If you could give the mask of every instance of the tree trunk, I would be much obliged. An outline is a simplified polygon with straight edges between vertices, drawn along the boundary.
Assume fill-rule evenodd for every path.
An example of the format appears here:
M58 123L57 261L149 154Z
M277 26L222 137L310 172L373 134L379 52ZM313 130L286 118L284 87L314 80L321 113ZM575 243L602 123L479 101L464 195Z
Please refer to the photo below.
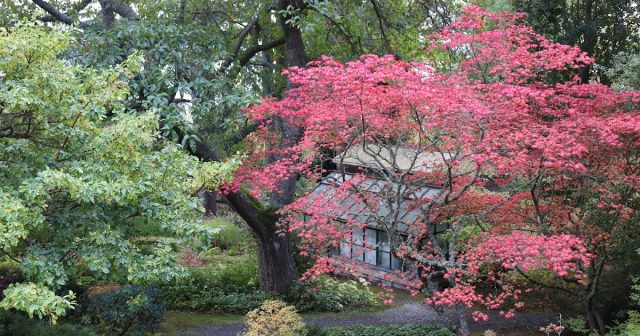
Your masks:
M250 228L257 243L259 262L260 289L264 291L284 293L297 277L296 269L291 249L290 237L286 229L277 226L278 218L273 208L263 208L257 201L252 199L241 191L229 193L225 196L233 210L245 221ZM220 162L221 158L214 148L210 147L202 141L198 139L195 150L192 154L204 161ZM175 128L178 135L181 140L186 134L183 130Z
M205 217L214 216L217 214L217 196L215 191L207 190L203 190L205 191L202 191L200 196L203 203L203 205L205 209Z
M587 320L590 330L593 331L598 332L599 335L604 336L606 333L606 328L603 320L600 314L595 308L593 304L592 299L587 299L586 304L586 310Z
M290 19L290 17L283 17L279 20L283 29L285 40L285 57L286 65L290 67L293 66L304 67L308 63L301 31L295 26L286 23L286 21ZM286 10L288 6L293 6L299 10L306 8L303 0L280 0L279 7L280 10Z
M306 66L307 58L301 31L295 26L285 23L290 17L280 17L280 23L284 32L285 42L285 66L290 67L294 66L301 67ZM271 196L271 207L279 208L291 203L294 199L297 181L297 175L291 175L280 180L276 185L276 189ZM285 148L297 143L302 137L302 130L298 127L292 125L285 120L278 118L275 122L276 126L281 134L281 140L280 147ZM289 6L293 6L300 10L304 9L304 3L299 0L280 0L279 6L280 10L285 10ZM291 85L289 81L286 86L290 89ZM277 160L278 158L272 158Z
M585 52L589 53L589 56L594 56L593 54L597 40L597 30L596 23L593 19L593 7L594 5L593 0L586 0L584 6L584 23L583 42L581 48ZM588 85L591 75L591 65L587 65L582 69L581 78L581 82Z
M277 226L278 218L274 210L290 203L294 199L297 180L297 176L294 175L278 181L277 186L283 192L273 192L271 202L271 207L267 208L262 207L257 201L252 199L241 191L228 194L226 197L234 211L248 224L257 243L259 263L260 289L269 292L285 292L297 277L288 230ZM285 23L288 18L281 18L280 22L285 36L285 66L306 66L307 59L301 32L297 27ZM303 131L282 120L279 128L282 133L282 141L281 146L290 146L300 139ZM205 142L198 141L194 155L206 161L220 161L220 157L214 148L210 148ZM303 0L280 0L279 9L286 9L290 4L301 10L305 7ZM177 129L178 135L184 136L183 132Z
M293 258L290 241L288 233L278 234L276 230L270 230L266 236L261 236L255 235L258 248L259 274L260 280L260 289L263 291L269 291L281 293L286 291L291 283L297 279L297 275Z
M469 329L467 321L467 311L463 305L461 304L456 304L455 308L458 320L458 324L456 334L459 336L469 336Z
M289 287L297 278L297 274L291 248L290 236L285 228L279 228L277 225L278 218L272 208L264 209L251 200L245 195L241 193L233 193L226 196L233 210L240 215L250 227L257 244L258 253L260 289L264 291L281 293L286 292Z

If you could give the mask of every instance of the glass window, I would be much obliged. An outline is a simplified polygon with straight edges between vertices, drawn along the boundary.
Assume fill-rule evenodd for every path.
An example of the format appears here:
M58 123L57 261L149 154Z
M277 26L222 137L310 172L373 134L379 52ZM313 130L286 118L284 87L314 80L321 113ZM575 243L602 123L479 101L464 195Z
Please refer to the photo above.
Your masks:
M354 259L363 260L363 230L359 229L355 229L353 233L353 239L352 256Z
M396 270L401 269L403 265L402 261L394 257L391 252L391 248L388 235L385 231L372 228L367 228L363 229L355 229L350 240L346 240L340 243L339 254L346 257L365 262L369 264L384 268Z
M342 241L340 244L340 255L350 258L351 256L351 249L350 242L348 241Z
M391 256L389 252L378 251L377 256L377 265L381 267L387 268L391 268L390 262L391 260Z
M396 257L392 255L391 257L392 259L392 269L395 270L402 270L402 266L403 266L402 262L396 258Z
M389 242L389 237L385 231L379 230L378 233L378 237L377 260L377 265L381 267L387 268L391 268L391 250Z
M364 261L369 264L376 265L376 257L377 237L377 233L375 229L366 228L365 230L366 248L364 252Z

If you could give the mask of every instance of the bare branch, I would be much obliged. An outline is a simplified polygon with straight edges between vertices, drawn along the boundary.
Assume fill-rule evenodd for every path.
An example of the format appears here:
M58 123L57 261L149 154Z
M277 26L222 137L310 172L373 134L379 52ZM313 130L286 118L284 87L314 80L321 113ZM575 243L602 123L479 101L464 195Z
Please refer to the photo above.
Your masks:
M391 45L387 37L385 30L385 25L386 19L381 12L381 11L377 2L377 0L370 0L377 18L378 19L379 27L381 34L386 46L388 51L389 51Z
M66 16L71 16L72 14L76 14L88 6L94 0L83 0L73 6L71 12ZM51 14L47 14L49 15L43 15L37 19L43 22L49 22L58 21L58 19L54 16Z
M284 44L286 39L281 38L261 45L255 46L247 50L241 58L240 56L239 63L241 66L245 66L257 53L269 50Z
M62 22L68 25L72 25L75 21L70 16L65 13L62 12L47 2L43 0L32 0L33 4L34 3L44 10L52 16L58 21Z
M246 25L239 35L238 39L231 53L223 65L223 69L229 67L238 56L238 54L245 39L249 32L257 26L259 18L257 17Z
M130 5L123 1L119 0L108 0L107 2L111 10L117 14L125 18L132 20L138 20L139 18L136 12L132 9Z

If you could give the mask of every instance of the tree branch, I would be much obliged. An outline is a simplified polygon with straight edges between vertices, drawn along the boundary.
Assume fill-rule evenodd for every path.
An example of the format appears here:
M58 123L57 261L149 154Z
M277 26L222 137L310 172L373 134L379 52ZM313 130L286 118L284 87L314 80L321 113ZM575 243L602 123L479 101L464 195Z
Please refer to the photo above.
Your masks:
M240 57L239 62L241 66L245 66L258 52L266 51L284 44L285 42L284 37L279 39L275 40L268 43L252 47L246 51L242 57Z
M62 12L47 2L43 0L32 0L33 4L34 3L47 12L58 21L62 22L68 25L72 25L75 21L69 16L65 13Z
M128 19L133 20L138 20L139 18L136 12L132 9L130 5L123 1L119 0L108 0L109 7L112 11L121 16Z
M223 69L229 67L237 57L241 47L246 37L249 33L258 23L258 17L257 17L249 23L240 33L237 41L231 53L223 65Z
M557 290L570 294L570 295L574 296L577 295L573 292L563 287L552 285L542 283L535 280L530 277L523 271L518 267L515 267L515 270L528 281L538 286Z
M391 44L386 35L385 28L385 24L386 18L384 18L381 12L378 4L376 0L370 0L377 18L378 19L379 27L382 37L385 42L388 51L390 51Z
M71 13L76 14L88 6L94 0L82 0L82 1L76 4L72 7ZM46 15L43 15L37 19L43 22L51 22L59 20L54 16L55 15L50 14ZM34 3L37 1L33 1ZM70 16L70 13L69 15L66 16Z

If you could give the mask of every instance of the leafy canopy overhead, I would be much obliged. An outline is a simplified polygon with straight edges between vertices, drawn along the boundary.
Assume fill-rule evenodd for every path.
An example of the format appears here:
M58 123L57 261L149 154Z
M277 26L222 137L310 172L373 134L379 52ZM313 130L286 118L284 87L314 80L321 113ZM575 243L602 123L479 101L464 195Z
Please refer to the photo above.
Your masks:
M599 83L581 84L576 72L594 61L577 47L552 42L521 23L523 14L491 13L477 7L467 7L463 16L433 36L429 48L447 56L452 63L441 72L429 63L399 61L393 56L366 55L344 64L326 56L309 64L308 68L291 68L286 72L293 86L282 99L268 99L248 110L249 117L264 124L252 137L254 154L248 161L254 164L239 168L234 187L251 186L256 196L278 187L271 182L294 173L316 179L321 171L318 162L330 159L337 153L359 152L363 169L335 179L334 186L300 199L284 209L289 227L303 239L303 252L316 256L317 264L306 276L358 267L339 257L328 257L336 248L364 252L377 247L351 237L352 233L370 225L385 231L390 241L389 251L399 258L415 263L422 272L398 273L397 277L420 285L439 278L447 284L426 300L432 304L500 309L507 318L524 305L518 276L530 277L531 272L547 272L553 286L583 293L592 287L600 273L593 264L603 265L611 235L632 225L638 216L631 204L638 201L640 132L640 93L633 91L619 93ZM275 138L273 120L281 117L305 130L301 140L284 149L269 145ZM436 235L436 228L445 223L449 228L443 235ZM482 312L474 313L476 320L489 318ZM602 225L601 217L608 218L607 225ZM267 159L274 156L284 158L276 161ZM565 81L548 80L551 76Z
M143 58L138 53L112 68L94 69L72 64L59 58L69 45L72 33L31 24L20 24L10 31L0 30L0 253L20 263L26 282L12 285L6 292L1 307L21 309L40 317L49 316L52 322L72 305L73 294L61 298L53 292L73 282L111 281L139 283L167 280L181 274L167 244L160 242L142 250L135 243L135 227L155 227L179 236L206 237L210 232L200 226L200 203L191 195L202 186L216 186L228 176L237 162L220 164L202 163L159 135L157 113L127 114L119 102L127 97L126 79L138 70Z

